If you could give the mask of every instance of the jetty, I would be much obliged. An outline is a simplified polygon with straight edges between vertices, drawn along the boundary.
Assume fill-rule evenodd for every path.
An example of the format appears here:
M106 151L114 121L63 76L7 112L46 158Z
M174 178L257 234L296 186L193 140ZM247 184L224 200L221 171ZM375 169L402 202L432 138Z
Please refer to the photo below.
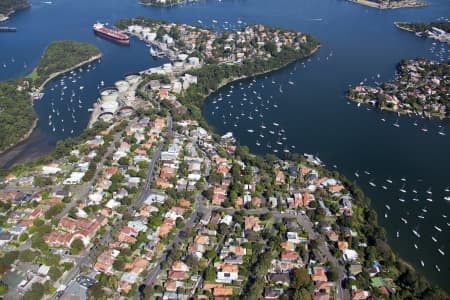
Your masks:
M15 32L18 30L14 27L0 27L0 32Z

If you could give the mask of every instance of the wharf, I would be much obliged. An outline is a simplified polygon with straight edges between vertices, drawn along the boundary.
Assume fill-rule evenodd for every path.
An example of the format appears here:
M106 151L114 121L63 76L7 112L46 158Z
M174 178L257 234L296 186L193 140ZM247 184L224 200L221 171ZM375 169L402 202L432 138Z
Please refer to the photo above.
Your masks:
M0 32L15 32L18 30L14 27L0 27Z

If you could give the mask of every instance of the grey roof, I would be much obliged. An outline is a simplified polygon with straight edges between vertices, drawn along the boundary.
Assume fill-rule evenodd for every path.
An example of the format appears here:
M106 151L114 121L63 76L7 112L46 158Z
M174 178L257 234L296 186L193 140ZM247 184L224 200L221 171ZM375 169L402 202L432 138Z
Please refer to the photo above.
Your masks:
M9 233L5 232L1 232L0 235L0 240L4 241L8 241L12 239L13 237L13 235Z
M65 300L75 300L77 299L82 300L86 300L87 298L87 288L86 288L75 281L72 281L69 285L60 299Z
M269 273L268 276L268 281L274 282L279 283L277 282L288 284L289 286L290 282L290 278L289 273Z

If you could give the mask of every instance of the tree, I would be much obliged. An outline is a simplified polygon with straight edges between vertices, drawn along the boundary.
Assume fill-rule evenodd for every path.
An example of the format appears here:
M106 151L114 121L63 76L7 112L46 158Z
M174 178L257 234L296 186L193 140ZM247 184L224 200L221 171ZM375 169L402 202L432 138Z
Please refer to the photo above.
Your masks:
M205 254L205 257L209 259L210 260L214 259L216 256L216 252L213 250L207 250Z
M211 267L210 266L207 270L206 268L205 275L205 280L211 282L212 282L216 280L216 274L215 270Z
M23 299L24 300L32 300L41 299L44 295L45 291L45 287L40 283L36 282L32 284L32 286L31 290L30 290L24 294Z
M57 281L62 275L62 273L59 269L58 267L52 266L49 270L48 275L53 281Z
M34 261L34 260L37 256L35 252L29 249L20 252L19 256L19 260L23 261L24 262L30 262Z
M120 158L118 162L120 166L121 165L129 165L129 159L127 157L124 157Z
M74 264L71 262L64 262L63 265L64 271L67 271L73 268Z
M338 271L334 265L331 265L327 273L328 279L331 281L337 281L339 279L339 275Z
M23 233L19 236L19 241L23 242L27 240L28 240L28 234L25 232Z
M8 285L5 283L1 281L0 282L0 295L4 295L8 290Z
M300 268L302 269L295 269L292 275L292 283L294 288L298 289L302 288L306 288L310 285L311 281L310 276L305 268Z
M19 252L17 251L9 251L8 253L7 251L1 259L1 263L3 263L7 265L9 265L13 264L16 259L18 258L19 254Z
M122 271L123 267L125 263L123 259L119 259L119 258L115 260L113 264L113 267L115 270Z
M298 289L294 292L293 299L294 300L307 300L311 299L311 294L304 288L300 288L302 289Z
M78 255L84 248L84 246L83 242L79 239L75 239L72 243L70 247L70 253L74 255Z
M64 209L65 205L64 203L59 203L51 207L50 208L45 214L45 218L47 219L51 219Z
M105 293L100 283L98 281L97 283L90 287L88 290L89 299L104 299L105 297Z
M155 291L152 285L146 285L144 289L143 290L144 300L151 299L151 298L153 295Z
M176 227L177 228L179 229L183 227L183 220L181 218L177 218L175 223Z
M44 187L52 184L53 183L51 179L52 178L46 177L40 177L36 176L35 178L34 176L34 185L40 187Z
M0 262L0 275L2 275L8 271L10 266L10 265L3 262Z

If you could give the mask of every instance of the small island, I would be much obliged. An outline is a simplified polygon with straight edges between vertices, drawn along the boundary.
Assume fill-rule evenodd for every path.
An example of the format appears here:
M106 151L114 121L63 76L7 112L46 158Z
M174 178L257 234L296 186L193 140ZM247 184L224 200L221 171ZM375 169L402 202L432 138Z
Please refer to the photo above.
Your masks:
M32 5L26 0L4 0L0 1L0 22L2 22L8 20L9 16L14 13L20 10L25 9L30 7Z
M162 7L170 7L182 4L193 2L197 2L199 0L140 0L140 4L144 5Z
M395 9L399 8L416 7L420 7L427 6L428 4L424 2L415 0L348 0L348 1L363 5L374 8L385 9Z
M450 22L441 22L419 23L395 22L395 26L401 29L406 31L413 32L418 36L426 38L429 38L437 40L441 42L445 42L450 43Z
M47 82L59 75L90 62L99 59L101 56L99 49L92 45L73 41L58 41L50 44L44 54L34 71L27 76L19 79L0 82L0 151L4 151L25 139L30 135L37 122L31 99L42 97L42 90Z
M449 118L450 102L448 94L448 87L450 84L450 67L449 62L445 62L441 63L424 59L413 59L411 60L403 60L398 67L398 74L394 80L387 82L375 87L360 85L351 89L348 94L348 99L361 103L374 105L383 110L387 110L407 114L414 114L429 117Z

